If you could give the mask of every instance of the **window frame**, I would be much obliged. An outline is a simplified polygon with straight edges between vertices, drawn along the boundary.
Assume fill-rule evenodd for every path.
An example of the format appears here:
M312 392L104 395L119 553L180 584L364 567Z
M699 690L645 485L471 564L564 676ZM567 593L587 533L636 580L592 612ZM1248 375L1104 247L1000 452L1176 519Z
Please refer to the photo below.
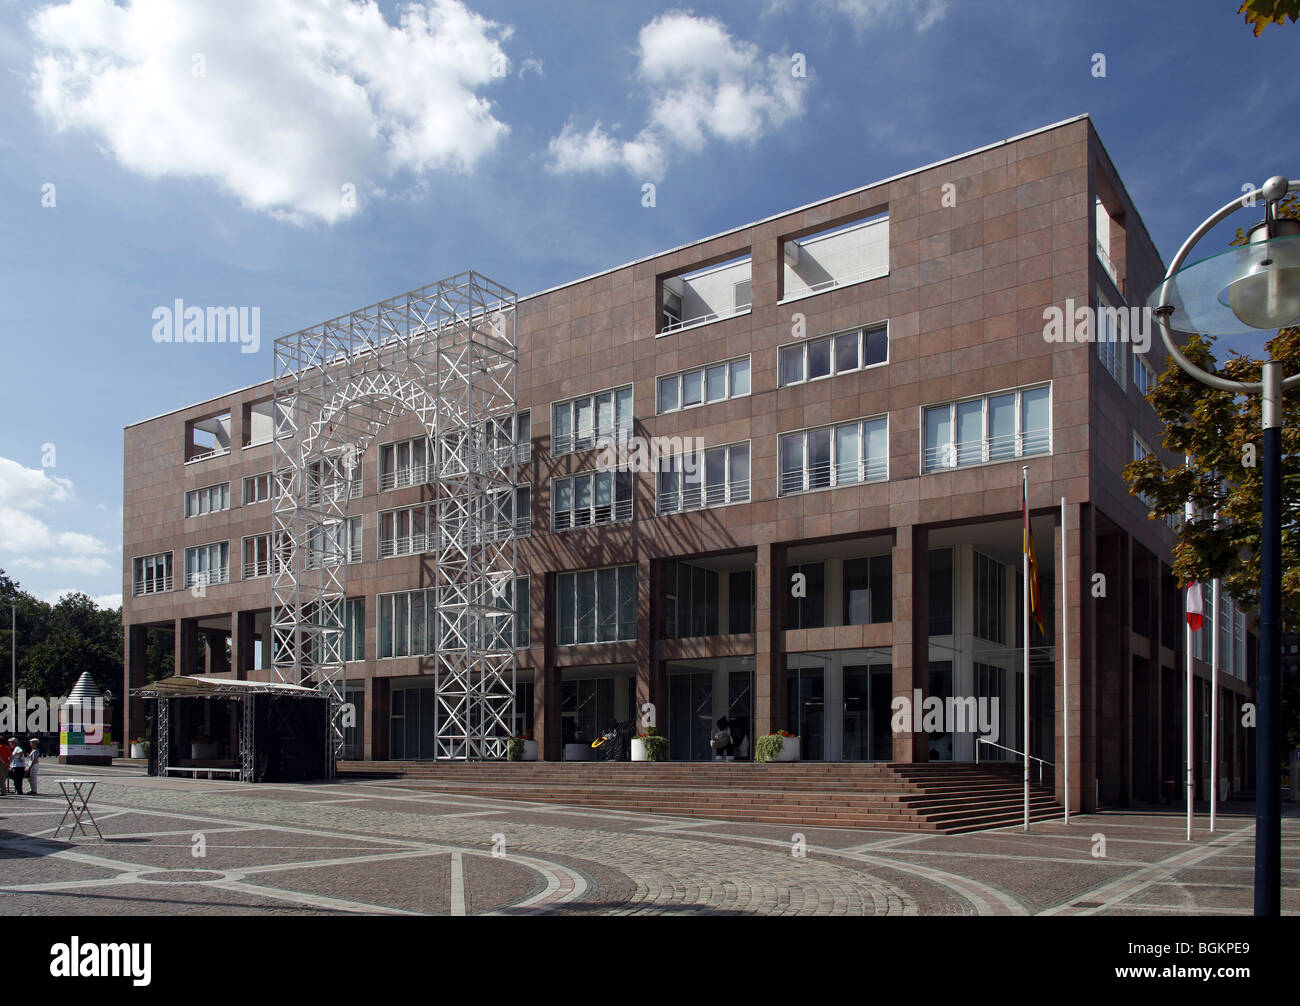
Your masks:
M752 395L752 353L746 355L695 367L656 377L655 398L656 415L670 414ZM700 402L684 405L685 377L696 373L700 375L702 393ZM710 399L708 395L708 372L718 367L724 368L724 393L721 397ZM744 362L748 374L747 389L742 392L734 392L734 368ZM675 406L666 409L661 406L663 390L668 382L674 382L676 387Z
M829 379L839 376L888 366L890 359L889 321L886 319L778 346L777 361L778 388L782 388ZM857 365L840 370L837 365L837 343L844 335L857 335ZM809 376L809 347L814 344L820 345L824 343L827 347L829 356L828 371L815 377ZM869 335L881 331L885 333L885 360L875 363L866 363ZM800 350L801 365L799 378L790 380L785 379L785 362L787 350Z
M630 382L591 393L552 402L550 408L551 425L550 436L550 453L553 458L597 448L601 441L608 439L622 440L631 435L635 421L635 385ZM610 395L610 411L613 425L607 430L601 428L599 420L600 398ZM580 433L577 423L579 403L587 403L591 414L590 433ZM561 424L557 421L562 410L567 410L567 434L556 433ZM620 403L625 403L626 416L621 414Z
M889 413L882 413L845 422L785 432L778 435L777 465L778 497L792 496L810 492L887 482L889 478ZM858 469L862 477L849 481L839 481L842 465L837 456L840 442L839 432L856 426L859 449ZM811 434L818 434L827 430L829 438L827 480L824 484L813 485L810 473L812 467L809 462L809 443ZM876 477L867 477L871 463L865 455L868 439L866 424L884 420L886 451L882 460L883 473ZM784 468L785 444L801 437L800 485L796 488L789 482Z
M1002 389L950 401L921 406L919 429L920 445L920 474L926 475L966 468L997 464L1029 457L1050 456L1054 451L1054 387L1051 381L1018 387ZM990 423L990 401L1014 394L1015 438L1014 451L1004 456L992 457L993 450ZM1024 393L1047 388L1047 407L1048 425L1045 430L1025 430L1024 425ZM981 401L981 439L976 442L958 441L958 407ZM927 446L927 421L930 413L947 408L948 441L933 448ZM1041 436L1046 433L1045 449L1025 453L1025 443L1028 436ZM979 460L962 461L962 449L971 443L977 444Z

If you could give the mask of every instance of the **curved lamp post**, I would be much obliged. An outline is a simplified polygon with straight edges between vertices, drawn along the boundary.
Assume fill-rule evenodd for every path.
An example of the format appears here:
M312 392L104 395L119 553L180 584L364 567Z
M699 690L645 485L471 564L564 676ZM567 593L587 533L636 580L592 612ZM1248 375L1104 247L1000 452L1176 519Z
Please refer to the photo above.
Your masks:
M1300 220L1277 217L1277 205L1288 193L1300 191L1300 183L1275 175L1264 186L1226 204L1203 222L1180 248L1162 281L1149 298L1166 349L1185 372L1208 386L1235 394L1262 395L1262 461L1263 487L1261 554L1260 651L1257 697L1257 762L1254 909L1256 915L1280 915L1280 773L1278 761L1280 732L1281 455L1282 391L1300 386L1300 374L1283 378L1279 364L1270 358L1264 362L1260 382L1240 382L1201 369L1185 357L1172 338L1172 330L1218 335L1236 335L1300 325ZM1182 268L1190 251L1210 230L1237 210L1254 204L1261 196L1265 203L1265 219L1250 230L1246 244Z

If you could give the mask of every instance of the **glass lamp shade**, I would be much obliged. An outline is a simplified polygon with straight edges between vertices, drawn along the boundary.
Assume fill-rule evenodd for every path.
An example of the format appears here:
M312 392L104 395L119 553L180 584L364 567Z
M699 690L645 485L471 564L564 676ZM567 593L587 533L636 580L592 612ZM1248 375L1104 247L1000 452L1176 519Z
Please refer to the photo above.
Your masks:
M1300 323L1300 235L1287 235L1236 247L1184 267L1158 285L1148 299L1148 307L1157 308L1163 301L1175 308L1169 323L1172 330L1212 335L1240 335L1292 326Z

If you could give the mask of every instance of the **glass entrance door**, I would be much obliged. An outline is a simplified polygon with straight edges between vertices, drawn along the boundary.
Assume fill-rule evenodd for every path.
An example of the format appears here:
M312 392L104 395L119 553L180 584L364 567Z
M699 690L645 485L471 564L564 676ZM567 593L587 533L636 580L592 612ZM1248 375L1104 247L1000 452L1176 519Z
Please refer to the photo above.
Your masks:
M670 711L669 756L675 760L711 760L713 753L709 743L713 730L712 703L713 677L711 672L676 674L670 676Z
M787 677L788 697L788 730L801 738L800 756L801 760L822 760L825 756L824 740L825 726L824 671L820 668L789 668Z
M890 724L892 693L892 669L890 665L850 665L843 668L843 760L878 760L887 761L892 759L892 734Z

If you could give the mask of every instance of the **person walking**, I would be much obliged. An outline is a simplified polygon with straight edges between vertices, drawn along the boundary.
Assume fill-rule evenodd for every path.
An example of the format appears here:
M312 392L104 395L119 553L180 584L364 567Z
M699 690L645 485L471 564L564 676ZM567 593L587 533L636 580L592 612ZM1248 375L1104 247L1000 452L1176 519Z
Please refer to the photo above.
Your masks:
M30 795L37 796L37 779L40 757L39 740L34 737L29 739L29 750L27 756L27 769L26 773L28 781Z
M8 764L10 778L13 782L16 795L22 796L22 782L26 768L26 756L23 749L16 738L10 737L9 742L11 749L11 753Z
M8 766L10 758L12 754L12 747L0 736L0 795L7 796L9 787L9 773Z

